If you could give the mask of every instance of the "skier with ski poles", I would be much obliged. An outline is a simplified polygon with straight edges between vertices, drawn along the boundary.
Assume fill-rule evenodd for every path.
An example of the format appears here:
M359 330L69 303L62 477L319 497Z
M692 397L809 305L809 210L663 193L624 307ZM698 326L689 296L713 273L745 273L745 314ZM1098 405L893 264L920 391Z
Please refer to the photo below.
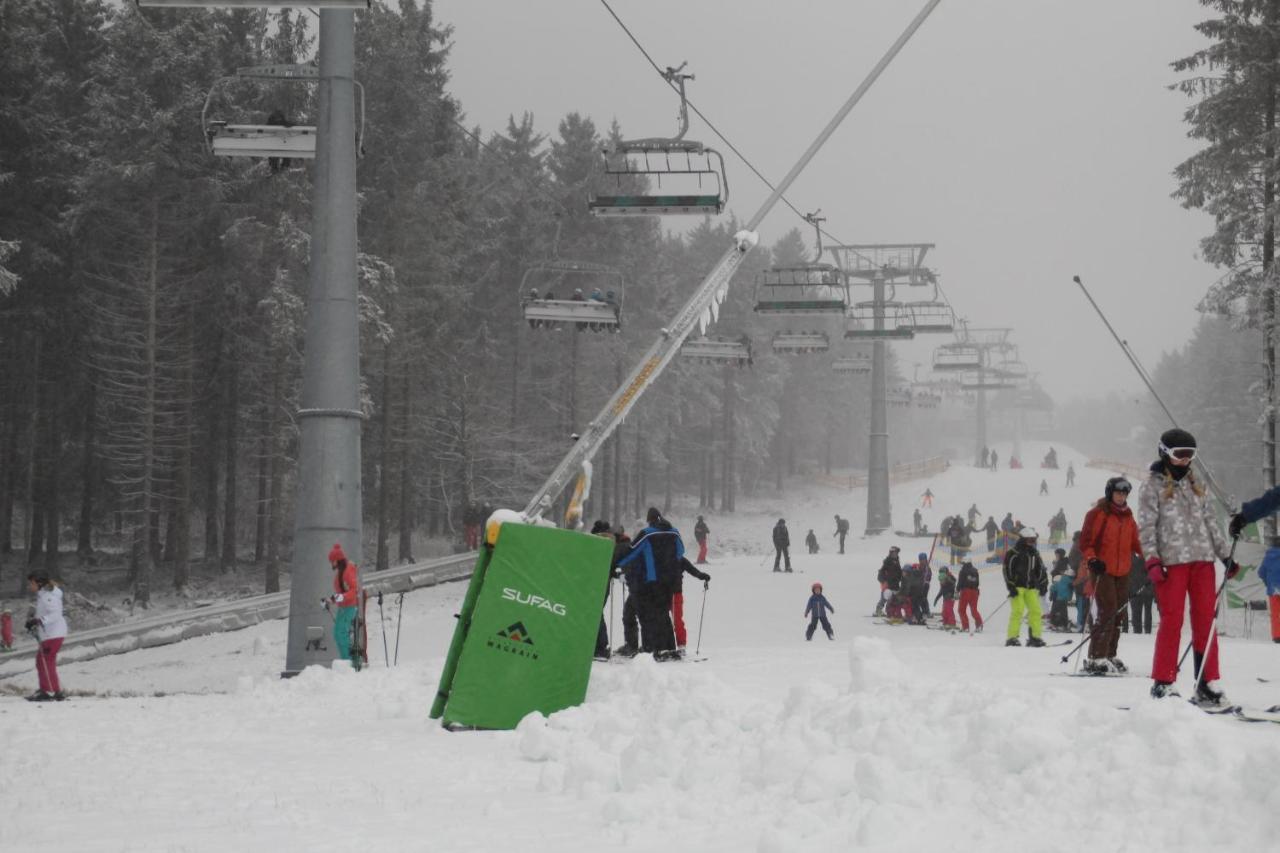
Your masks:
M1178 694L1174 686L1184 609L1189 601L1197 683L1192 701L1211 706L1226 705L1224 693L1213 683L1219 679L1218 644L1212 634L1217 597L1214 557L1223 559L1228 579L1240 571L1211 507L1205 490L1190 467L1197 453L1196 439L1189 432L1176 428L1162 433L1158 446L1158 458L1150 467L1148 477L1140 489L1137 515L1142 547L1147 556L1146 571L1153 585L1161 616L1155 643L1151 694L1155 699Z
M1027 645L1031 647L1042 647L1046 645L1041 637L1042 621L1040 596L1047 594L1048 573L1037 548L1038 533L1033 528L1023 527L1018 532L1016 545L1004 556L1003 575L1008 591L1011 611L1007 631L1006 646L1021 646L1018 636L1025 609L1030 635Z
M353 649L353 631L359 603L359 589L358 570L356 564L348 560L340 544L336 542L327 556L335 573L333 577L334 594L321 601L326 610L330 604L334 605L336 612L333 616L334 624L334 637L340 658L350 660L355 668L359 668L361 662L357 660L357 651Z
M1098 608L1095 631L1083 669L1088 673L1101 674L1111 670L1121 673L1127 672L1127 668L1117 655L1120 630L1116 617L1127 605L1129 597L1129 576L1133 555L1144 556L1137 525L1127 501L1133 487L1125 477L1112 477L1106 483L1103 497L1089 510L1084 519L1080 540L1084 564L1092 575L1095 600Z

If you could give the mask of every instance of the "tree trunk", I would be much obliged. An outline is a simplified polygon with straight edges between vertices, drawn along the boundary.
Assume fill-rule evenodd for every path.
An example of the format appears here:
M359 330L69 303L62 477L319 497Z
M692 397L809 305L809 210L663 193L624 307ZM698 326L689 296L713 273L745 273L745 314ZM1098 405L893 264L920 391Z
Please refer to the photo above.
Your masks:
M223 574L236 570L237 553L237 500L238 450L238 365L229 363L227 378L227 401L225 415L225 440L223 534L220 570Z
M92 522L94 503L94 465L97 434L96 387L91 381L88 386L82 433L81 499L77 535L77 553L82 559L92 555Z
M208 452L203 455L205 459L204 535L203 558L206 566L212 567L218 559L219 545L218 518L218 483L219 471L216 452ZM223 416L221 405L214 405L209 417L209 434L207 448L218 448Z
M147 285L147 317L145 333L145 383L144 388L141 486L140 507L136 517L134 533L134 549L138 562L134 580L134 601L144 608L148 606L154 564L150 533L152 524L157 411L157 313L158 291L158 227L159 219L158 202L152 200Z
M41 379L42 336L37 333L33 348L30 395L30 406L28 414L27 437L27 455L24 522L25 530L24 544L27 550L27 563L32 564L39 553L43 543L43 516L38 512L36 482L38 447L38 424L40 409L39 387Z
M259 437L259 450L257 462L257 494L255 509L254 566L261 566L265 555L265 548L268 508L269 478L271 446L268 422L267 403L259 419L262 431Z
M412 563L414 559L412 552L412 535L414 527L412 491L412 479L410 470L411 460L409 451L410 421L410 382L408 368L402 368L401 385L401 404L399 412L400 425L397 450L399 466L399 525L398 561L402 563Z
M281 365L279 357L275 357L271 371L271 387L267 423L267 448L269 456L270 488L267 504L266 558L264 576L264 592L271 593L280 591L280 563L279 546L283 499L283 462L278 435L279 425L279 414L285 403L282 397Z
M1267 89L1264 142L1265 179L1263 188L1265 213L1262 252L1263 278L1265 284L1263 333L1264 351L1265 396L1263 435L1263 489L1272 489L1277 485L1276 464L1277 424L1276 411L1276 352L1277 284L1272 279L1275 260L1275 242L1274 211L1276 187L1271 177L1276 155L1274 140L1276 127L1277 97L1276 84L1270 80ZM1262 533L1268 546L1278 545L1276 517L1268 514L1263 520ZM1273 57L1268 66L1274 70L1277 59Z
M735 423L736 419L736 391L732 367L725 367L725 387L723 408L724 414L722 429L722 438L724 442L725 450L723 469L723 488L721 506L722 511L732 512L736 510L736 483L737 471Z
M390 435L391 411L391 346L385 343L383 348L382 371L380 434L378 469L377 547L376 568L380 571L389 568L389 532L390 510L389 482L391 470Z
M44 565L46 570L52 574L56 573L59 550L60 516L60 502L59 487L61 478L59 468L61 434L59 426L58 407L52 400L46 400L45 437L45 449L43 469L43 502L45 524Z
M176 464L173 506L173 527L172 582L176 590L183 590L189 582L189 569L191 557L191 521L194 454L195 406L195 341L196 319L194 305L189 305L185 325L185 366L183 372L182 423L180 427L180 439Z

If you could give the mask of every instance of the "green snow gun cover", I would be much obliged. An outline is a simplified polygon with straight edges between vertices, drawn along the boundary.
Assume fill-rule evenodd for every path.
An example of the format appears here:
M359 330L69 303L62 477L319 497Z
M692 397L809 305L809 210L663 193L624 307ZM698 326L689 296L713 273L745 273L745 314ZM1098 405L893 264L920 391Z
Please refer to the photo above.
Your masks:
M510 522L502 523L491 519L460 613L430 716L449 728L512 729L530 712L550 713L580 704L586 695L595 643L613 552L613 540L568 530Z

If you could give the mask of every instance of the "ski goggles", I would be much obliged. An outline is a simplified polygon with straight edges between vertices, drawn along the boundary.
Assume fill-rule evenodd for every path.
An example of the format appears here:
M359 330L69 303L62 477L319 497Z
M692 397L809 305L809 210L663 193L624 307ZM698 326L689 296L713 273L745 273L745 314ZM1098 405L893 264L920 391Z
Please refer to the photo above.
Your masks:
M1112 491L1115 492L1130 493L1132 490L1131 482L1121 479L1114 484Z
M1197 450L1195 447L1177 447L1171 448L1166 446L1162 443L1159 448L1162 453L1180 461L1188 461L1195 457Z

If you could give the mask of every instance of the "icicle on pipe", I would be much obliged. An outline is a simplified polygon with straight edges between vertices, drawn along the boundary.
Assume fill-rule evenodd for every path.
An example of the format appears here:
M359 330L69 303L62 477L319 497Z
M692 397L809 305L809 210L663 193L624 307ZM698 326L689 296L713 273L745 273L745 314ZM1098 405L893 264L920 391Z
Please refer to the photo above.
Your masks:
M668 326L596 417L585 428L572 448L526 506L523 515L528 519L544 515L584 463L591 459L633 407L641 395L661 374L695 326L702 330L717 318L719 307L725 299L731 278L747 254L758 242L756 229L846 117L941 1L929 0L920 11L749 221L745 229L734 235L733 243Z

